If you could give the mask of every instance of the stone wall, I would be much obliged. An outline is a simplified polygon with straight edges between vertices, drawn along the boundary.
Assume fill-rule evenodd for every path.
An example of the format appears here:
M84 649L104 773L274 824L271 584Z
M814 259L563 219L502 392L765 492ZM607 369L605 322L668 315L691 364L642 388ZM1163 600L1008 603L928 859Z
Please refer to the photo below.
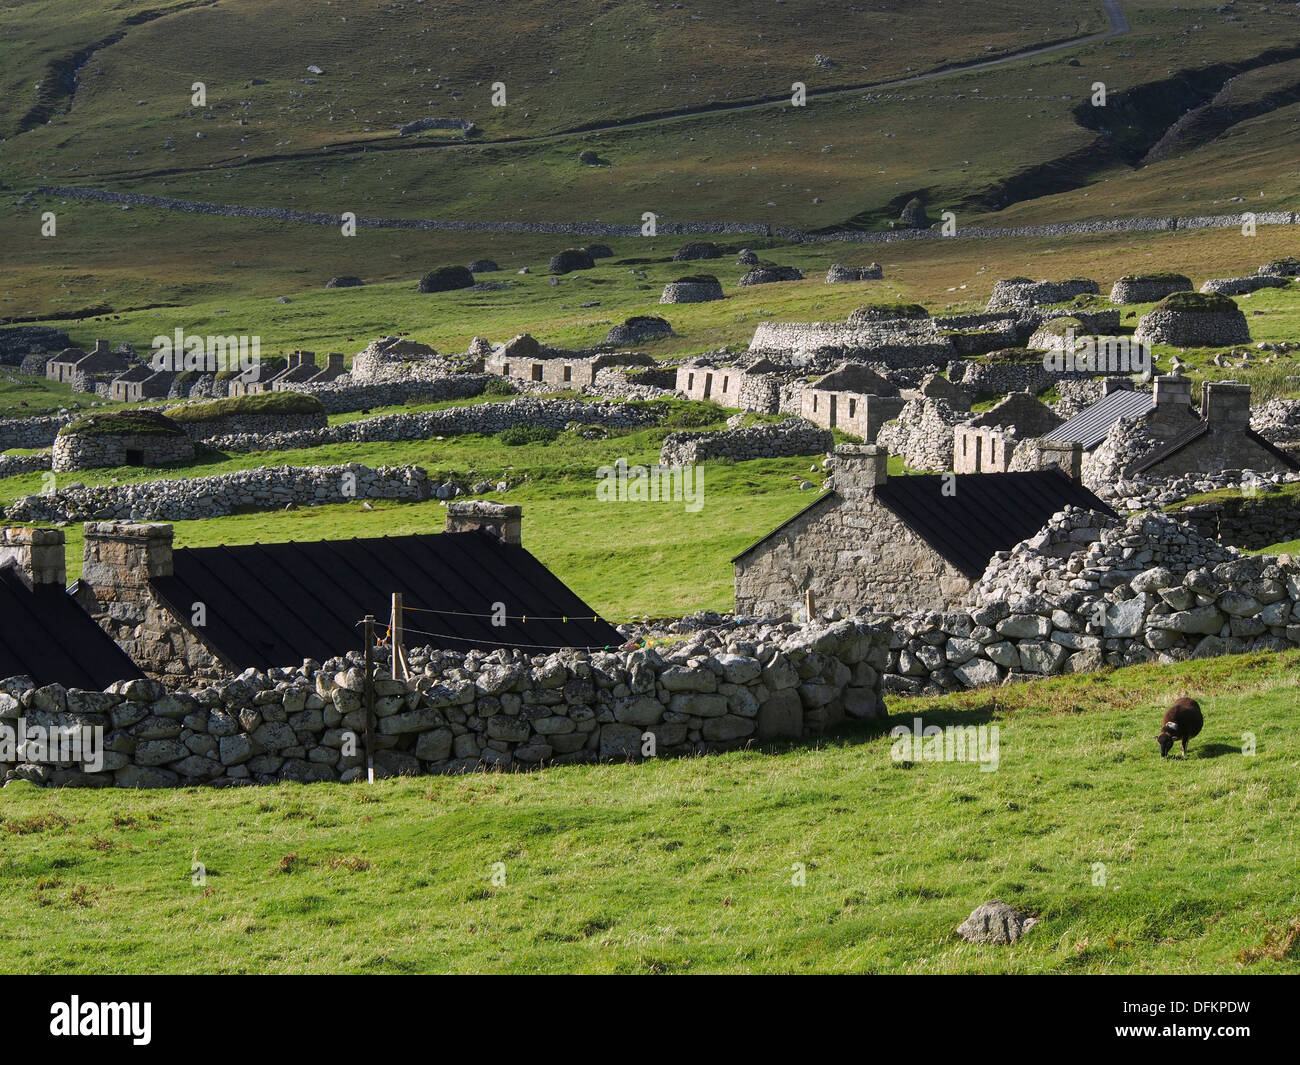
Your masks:
M147 521L200 519L227 516L239 510L278 510L290 506L314 506L349 502L361 499L427 500L433 496L428 474L421 466L370 467L355 463L336 466L264 467L208 477L93 486L75 486L47 494L22 496L3 511L7 520L29 522L129 520Z
M914 470L942 472L949 469L954 454L954 427L968 418L968 412L955 409L944 401L927 398L907 401L895 422L888 423L879 430L876 442L892 455L900 456L907 467Z
M844 230L816 234L762 223L724 222L674 222L660 217L657 223L658 235L750 234L797 242L892 243L905 240L1000 239L1019 237L1047 237L1212 228L1239 228L1248 221L1245 214L1230 215L1137 217L1010 227L962 226L949 238L939 229L900 229L888 231ZM75 186L41 185L36 190L43 195L118 204L124 203L192 213L253 218L337 227L339 215L274 207L257 207L178 199L141 193L120 192ZM448 221L422 219L357 217L359 227L459 231L546 233L572 235L641 236L641 225L592 222ZM1295 212L1255 212L1248 217L1257 225L1294 225L1298 220Z
M389 414L329 426L325 428L292 432L214 437L206 442L223 451L243 452L307 448L336 443L423 440L438 436L465 433L495 434L515 425L534 424L562 430L569 424L600 425L610 428L640 428L657 423L663 413L650 406L613 402L586 402L523 397L501 402L493 402L426 412Z
M155 596L150 580L173 575L173 531L170 525L105 522L89 522L83 527L84 537L82 575L74 590L80 604L144 672L190 683L200 679L216 679L230 672L202 641ZM139 738L156 739L168 737L148 735Z
M261 435L321 429L329 425L325 411L295 413L238 413L197 421L181 421L177 423L189 438L196 443L237 435Z
M348 374L331 382L316 384L286 383L281 390L310 394L319 399L328 414L343 413L420 402L431 403L481 396L487 384L494 379L490 374L459 374L435 375L402 381L363 383L354 382Z
M801 419L788 419L782 422L713 432L686 432L669 434L661 448L660 464L664 466L686 466L710 460L729 459L735 461L828 453L834 445L833 434Z
M887 629L852 619L830 625L768 627L766 638L707 644L698 637L674 648L594 652L575 650L529 657L515 650L460 653L426 648L409 651L413 680L394 680L381 670L375 683L375 767L377 776L533 768L548 764L641 760L651 742L656 758L731 749L778 738L818 735L848 718L876 718L884 713L878 692L890 635ZM99 772L35 763L0 764L0 777L53 785L143 787L364 779L365 677L355 650L345 657L262 673L251 671L209 687L168 689L156 680L133 680L99 692L67 691L56 684L37 689L17 679L0 682L0 718L12 728L24 716L28 726L102 727L106 738L105 762Z
M60 429L80 414L66 413L26 418L14 418L0 419L0 451L16 448L26 449L51 447Z
M851 326L845 323L829 322L787 323L763 322L758 325L749 346L749 352L796 365L803 365L868 360L892 367L942 366L956 358L958 353L950 337L935 331L932 319L917 321L882 322L868 326Z
M1204 537L1247 550L1255 550L1300 538L1300 501L1295 494L1280 495L1266 491L1259 491L1255 494L1245 494L1227 499L1179 507L1172 515L1191 525Z
M880 429L887 421L897 418L906 402L900 396L884 396L805 387L801 395L801 417L826 429L838 429L858 437L867 443L875 443Z
M0 479L35 472L51 469L52 458L49 452L30 455L0 455Z
M1138 514L1122 523L1090 512L1071 510L1058 514L1040 535L998 555L972 592L972 607L947 613L911 614L887 618L896 628L883 688L886 693L943 692L1062 672L1085 672L1151 661L1169 663L1189 659L1264 650L1284 650L1300 645L1300 565L1290 556L1243 556L1201 538L1194 529L1160 514Z

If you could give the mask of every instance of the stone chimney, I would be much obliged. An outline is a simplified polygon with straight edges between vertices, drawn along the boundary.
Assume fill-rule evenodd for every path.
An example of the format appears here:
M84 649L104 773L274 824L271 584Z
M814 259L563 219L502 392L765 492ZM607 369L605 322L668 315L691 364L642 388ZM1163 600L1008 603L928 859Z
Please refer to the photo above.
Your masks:
M1108 376L1103 379L1103 396L1111 394L1118 391L1134 391L1133 383L1129 378L1120 376Z
M887 482L888 476L887 468L889 453L885 448L875 445L841 445L835 448L832 457L832 472L835 491L844 498L859 498Z
M1191 383L1189 379L1178 375L1160 375L1155 378L1153 398L1159 414L1162 408L1174 413L1183 413L1190 414L1191 398Z
M1054 441L1039 438L1036 442L1040 452L1040 468L1046 468L1051 465L1056 465L1073 480L1077 482L1081 481L1082 459L1083 451L1081 442L1075 441Z
M173 576L173 525L157 523L135 523L124 521L85 522L82 581L94 590L94 597L102 602L118 599L146 589L151 578Z
M521 545L522 507L518 505L508 505L479 500L450 501L447 505L446 532L451 533L478 532L491 536L502 544Z
M90 354L101 355L106 355L110 353L110 347L108 342L103 339L96 339L94 347Z
M345 372L345 357L343 353L331 352L326 355L327 361L327 370L334 374L341 374Z
M1251 392L1250 385L1231 381L1210 382L1205 381L1202 386L1201 414L1204 419L1216 428L1230 428L1244 430L1249 428L1251 415L1250 404Z
M66 586L65 532L61 529L11 528L0 529L0 567L12 563L23 575L28 584L34 587L42 585Z

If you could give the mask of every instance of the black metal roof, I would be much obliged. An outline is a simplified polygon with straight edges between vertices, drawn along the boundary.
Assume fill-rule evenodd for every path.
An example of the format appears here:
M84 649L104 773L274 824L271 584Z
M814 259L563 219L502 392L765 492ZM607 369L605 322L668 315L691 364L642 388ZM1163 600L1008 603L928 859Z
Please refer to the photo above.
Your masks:
M1086 488L1057 469L1035 471L957 475L924 475L889 478L877 491L877 497L913 532L971 580L980 578L995 552L1007 550L1038 532L1054 514L1070 505L1114 516L1113 510Z
M1202 421L1182 433L1168 440L1143 458L1140 464L1132 472L1139 475L1182 450L1211 431L1211 423ZM1252 429L1244 429L1242 434L1291 470L1300 470L1300 463Z
M1061 442L1079 442L1085 451L1090 451L1102 442L1112 427L1121 419L1142 416L1154 409L1155 403L1151 393L1129 389L1120 389L1103 397L1044 436L1045 439Z
M996 551L1007 550L1038 532L1054 514L1070 505L1114 516L1114 512L1094 494L1055 468L1037 471L957 475L909 475L890 478L876 490L876 499L891 510L907 527L968 578L979 579ZM844 500L830 491L782 523L733 559L733 563L767 542L795 521L832 499Z
M625 640L521 545L503 545L484 533L467 532L311 542L179 549L174 552L174 575L151 580L152 588L184 624L191 623L195 603L205 604L206 626L195 630L219 656L238 669L294 666L306 658L321 660L362 647L363 633L357 622L373 613L381 639L387 630L393 592L404 595L406 646L434 645L451 650L513 646L539 652L558 647L619 647ZM495 603L505 604L506 626L490 624Z
M28 675L39 685L58 683L68 688L102 690L116 681L144 676L127 655L61 585L29 586L13 565L0 566L0 678Z

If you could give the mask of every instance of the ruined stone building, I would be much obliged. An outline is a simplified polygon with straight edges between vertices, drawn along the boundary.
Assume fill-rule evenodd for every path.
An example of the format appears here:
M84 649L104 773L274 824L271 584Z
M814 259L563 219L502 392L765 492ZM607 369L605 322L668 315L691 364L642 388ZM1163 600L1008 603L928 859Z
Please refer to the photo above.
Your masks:
M675 389L688 399L713 402L726 407L760 413L776 413L780 407L781 368L768 360L760 359L746 366L732 365L716 365L705 359L692 359L677 368Z
M736 613L751 615L777 615L802 612L806 592L812 591L817 610L946 611L961 605L994 556L1038 532L1054 514L1070 505L1114 515L1102 501L1058 470L953 476L932 475L888 477L888 452L875 445L854 445L835 449L832 489L734 558Z
M905 403L896 385L864 365L847 363L803 388L800 413L803 418L827 429L838 429L861 438L865 443L874 443L879 429L884 423L897 417Z

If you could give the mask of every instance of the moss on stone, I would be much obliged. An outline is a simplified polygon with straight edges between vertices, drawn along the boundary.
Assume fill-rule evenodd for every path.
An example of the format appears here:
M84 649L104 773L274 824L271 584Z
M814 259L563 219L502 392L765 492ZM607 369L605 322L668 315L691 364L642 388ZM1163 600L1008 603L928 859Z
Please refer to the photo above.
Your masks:
M179 423L194 423L241 415L290 414L324 414L324 409L319 399L311 395L294 392L264 392L188 404L169 411L169 417Z
M75 435L92 436L129 435L139 436L143 435L174 436L183 435L182 431L172 419L156 412L144 410L101 412L84 415L63 426L58 435L62 437Z
M1215 293L1177 292L1169 295L1156 304L1153 311L1170 311L1200 313L1233 313L1239 310L1237 304L1229 297Z

